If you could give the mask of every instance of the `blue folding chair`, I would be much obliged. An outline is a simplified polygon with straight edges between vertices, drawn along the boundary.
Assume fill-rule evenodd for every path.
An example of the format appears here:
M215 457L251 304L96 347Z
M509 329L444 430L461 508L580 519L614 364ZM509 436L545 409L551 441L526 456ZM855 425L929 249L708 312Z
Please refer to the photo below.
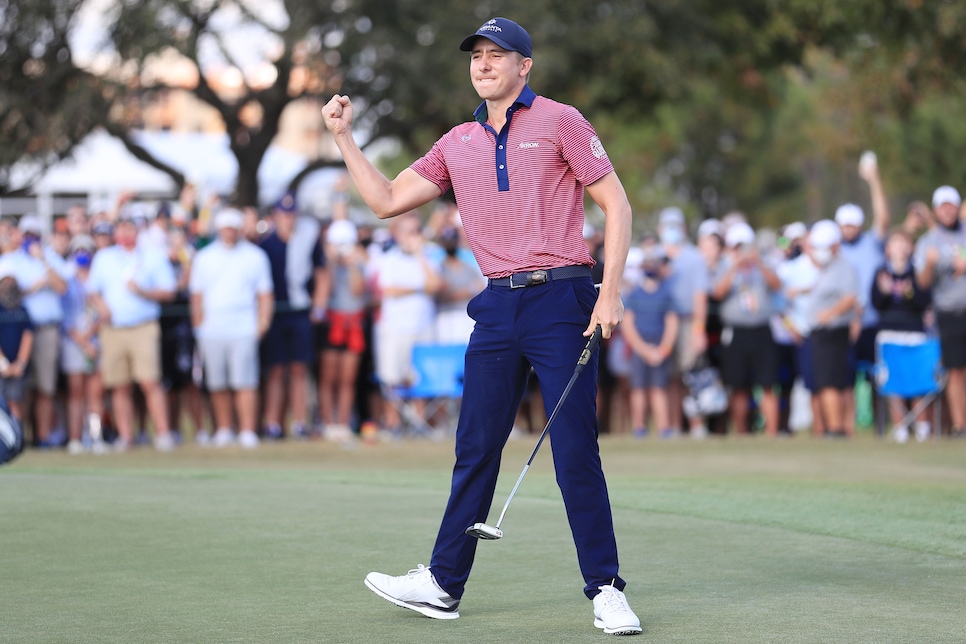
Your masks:
M396 405L401 419L410 433L417 435L437 435L441 429L448 433L455 428L462 396L466 344L418 344L413 347L412 362L416 377L412 385L391 388L385 393L389 403Z
M892 432L900 425L908 426L927 406L935 401L934 411L933 434L938 437L941 424L941 394L946 385L947 375L941 364L940 344L938 338L915 332L881 331L876 338L876 362L873 370L879 393L883 396L892 396L906 399L919 398L918 402L905 415L899 424L892 426ZM884 423L880 423L877 432L882 437Z

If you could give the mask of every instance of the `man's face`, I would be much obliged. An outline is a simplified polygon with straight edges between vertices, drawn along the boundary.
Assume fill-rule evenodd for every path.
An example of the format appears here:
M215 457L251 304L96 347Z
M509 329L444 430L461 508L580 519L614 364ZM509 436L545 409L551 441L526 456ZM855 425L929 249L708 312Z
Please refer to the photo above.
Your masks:
M137 229L134 223L126 220L122 220L117 223L114 234L116 244L125 248L130 249L136 245L137 237Z
M238 241L240 232L239 229L229 226L224 226L218 230L218 237L223 244L230 247L234 246Z
M843 239L850 242L856 239L859 235L862 229L858 226L850 224L840 226Z
M507 99L515 99L523 87L533 61L516 52L507 51L488 39L479 37L474 44L471 55L470 70L471 80L480 97L485 100L496 101Z
M948 202L939 205L935 210L937 220L945 226L950 227L954 226L958 218L958 208L953 204Z

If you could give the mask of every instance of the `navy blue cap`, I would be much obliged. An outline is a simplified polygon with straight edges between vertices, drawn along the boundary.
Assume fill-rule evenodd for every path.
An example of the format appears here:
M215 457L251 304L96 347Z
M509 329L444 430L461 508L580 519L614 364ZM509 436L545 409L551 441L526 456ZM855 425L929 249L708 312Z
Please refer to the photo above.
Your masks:
M295 196L292 191L287 192L274 204L273 209L280 211L284 213L293 214L297 212Z
M460 51L472 51L474 40L479 37L487 38L504 49L517 52L529 59L532 55L532 41L527 31L514 21L499 16L486 22L473 34L465 38L460 45Z

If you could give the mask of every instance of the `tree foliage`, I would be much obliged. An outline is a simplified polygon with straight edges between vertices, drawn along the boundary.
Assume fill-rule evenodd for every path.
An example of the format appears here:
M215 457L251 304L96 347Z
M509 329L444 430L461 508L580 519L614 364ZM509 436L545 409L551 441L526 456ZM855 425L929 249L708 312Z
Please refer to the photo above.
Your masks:
M400 162L420 153L455 123L468 119L478 100L468 80L468 58L457 50L459 41L490 16L505 15L526 26L534 39L535 65L531 81L536 91L577 106L597 126L639 212L649 212L673 200L707 215L741 207L763 222L824 216L836 201L862 198L853 167L862 148L879 150L888 183L903 197L919 194L934 182L966 182L957 160L966 152L966 127L953 116L962 111L966 10L962 2L907 0L697 0L510 3L503 0L327 0L323 2L231 0L124 0L108 14L109 38L104 48L114 64L96 74L75 64L68 36L82 0L0 0L0 103L1 169L23 154L48 159L62 157L91 127L105 126L137 153L184 180L138 148L129 131L139 124L128 108L164 89L163 79L149 73L155 60L174 52L197 68L197 82L186 88L220 114L240 167L236 199L242 203L258 203L256 174L287 106L300 98L349 94L357 108L357 132L364 145L390 139L401 144ZM243 75L240 90L228 94L208 84L208 73L216 68L244 69L252 57L271 67L271 74L257 79ZM339 162L321 158L305 170ZM254 106L260 119L246 117Z

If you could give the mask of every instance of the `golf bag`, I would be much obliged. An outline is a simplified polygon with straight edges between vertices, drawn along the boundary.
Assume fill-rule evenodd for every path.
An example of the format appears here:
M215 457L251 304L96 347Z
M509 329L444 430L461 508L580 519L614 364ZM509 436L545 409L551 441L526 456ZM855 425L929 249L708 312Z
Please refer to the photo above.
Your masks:
M10 414L5 401L0 396L0 466L14 459L23 449L23 431L19 422Z
M698 359L694 368L682 376L683 382L688 389L688 393L682 402L684 411L688 418L703 417L711 416L725 412L728 406L728 396L720 376L719 371L708 363L706 353Z

